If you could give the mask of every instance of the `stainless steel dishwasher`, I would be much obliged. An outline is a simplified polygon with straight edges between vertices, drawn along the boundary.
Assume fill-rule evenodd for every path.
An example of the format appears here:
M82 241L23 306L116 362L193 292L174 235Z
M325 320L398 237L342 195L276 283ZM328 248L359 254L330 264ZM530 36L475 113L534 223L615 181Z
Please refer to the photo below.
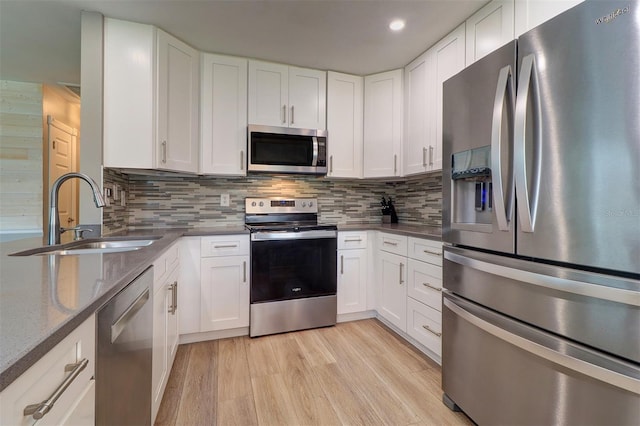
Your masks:
M98 312L96 380L96 425L149 425L151 421L152 332L152 306L150 302L154 268L150 267L119 293Z

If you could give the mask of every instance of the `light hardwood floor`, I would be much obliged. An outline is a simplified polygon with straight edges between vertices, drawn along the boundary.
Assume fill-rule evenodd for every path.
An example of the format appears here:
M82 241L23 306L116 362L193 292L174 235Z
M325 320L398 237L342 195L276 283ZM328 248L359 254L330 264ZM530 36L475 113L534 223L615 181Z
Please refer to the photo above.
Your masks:
M439 366L400 338L375 319L343 323L330 327L256 338L242 337L184 345L179 347L163 400L156 421L156 425L278 425L469 425L473 424L464 414L452 412L442 404L441 371Z

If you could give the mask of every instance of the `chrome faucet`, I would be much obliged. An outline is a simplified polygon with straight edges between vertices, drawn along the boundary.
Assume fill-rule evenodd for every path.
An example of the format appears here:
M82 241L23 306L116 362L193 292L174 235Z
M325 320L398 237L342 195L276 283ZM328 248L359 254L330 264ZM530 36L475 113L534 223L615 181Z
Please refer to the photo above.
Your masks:
M67 180L73 178L78 178L87 182L90 186L93 192L94 201L97 208L105 207L105 202L99 186L92 178L85 174L77 172L71 172L61 176L52 184L49 202L49 222L48 245L60 244L60 236L66 229L61 228L59 222L60 222L58 208L58 194L60 186Z

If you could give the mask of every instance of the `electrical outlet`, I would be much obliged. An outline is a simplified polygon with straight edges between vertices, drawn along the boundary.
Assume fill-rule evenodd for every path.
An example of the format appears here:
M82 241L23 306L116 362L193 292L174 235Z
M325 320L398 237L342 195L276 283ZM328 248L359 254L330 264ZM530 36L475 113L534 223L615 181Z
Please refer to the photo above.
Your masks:
M112 188L113 196L113 200L116 201L120 200L120 196L119 185L115 183L113 183Z
M223 207L229 207L230 205L230 195L228 194L221 194L220 199L220 205Z
M120 205L123 207L127 206L126 205L126 191L122 190L120 195Z
M111 188L105 187L104 190L104 196L105 206L108 207L111 205L111 200L112 192Z

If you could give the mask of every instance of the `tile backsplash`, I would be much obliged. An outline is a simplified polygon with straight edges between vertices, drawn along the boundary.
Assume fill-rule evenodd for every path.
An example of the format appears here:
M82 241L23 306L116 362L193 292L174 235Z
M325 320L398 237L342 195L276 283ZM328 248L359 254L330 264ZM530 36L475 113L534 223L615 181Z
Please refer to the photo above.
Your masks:
M381 223L380 201L382 196L393 197L400 223L441 227L442 180L440 173L419 176L396 182L361 180L334 180L304 175L252 175L245 177L226 177L162 175L146 176L132 174L128 175L112 169L104 169L104 186L116 183L127 193L125 208L117 201L104 209L104 233L111 233L126 229L134 230L167 227L205 227L225 225L238 225L244 223L244 198L249 197L318 197L319 221L326 223L337 223L341 224L360 222ZM220 194L230 194L230 204L227 208L220 205Z

